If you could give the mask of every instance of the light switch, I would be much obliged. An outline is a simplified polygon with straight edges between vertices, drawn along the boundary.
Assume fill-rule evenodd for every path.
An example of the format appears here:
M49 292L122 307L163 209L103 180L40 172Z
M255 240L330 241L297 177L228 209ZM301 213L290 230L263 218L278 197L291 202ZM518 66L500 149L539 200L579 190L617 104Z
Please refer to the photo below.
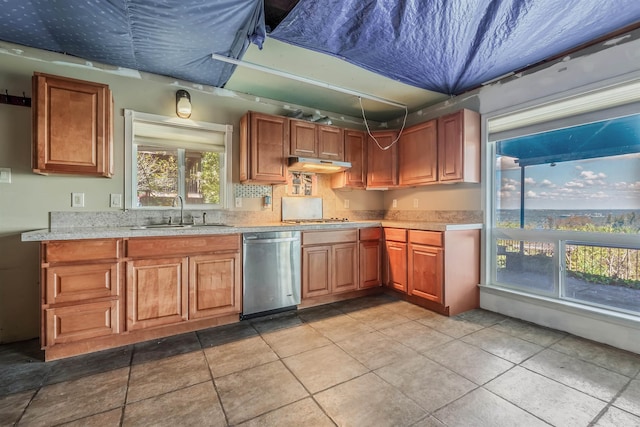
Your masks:
M84 193L72 193L72 197L71 206L74 207L84 207Z
M11 183L11 169L9 168L0 168L0 183Z

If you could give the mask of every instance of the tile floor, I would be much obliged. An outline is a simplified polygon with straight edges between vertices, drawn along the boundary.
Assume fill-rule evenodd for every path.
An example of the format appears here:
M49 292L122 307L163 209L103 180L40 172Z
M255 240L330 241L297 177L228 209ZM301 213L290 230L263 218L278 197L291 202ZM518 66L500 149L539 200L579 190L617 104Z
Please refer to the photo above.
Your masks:
M76 426L395 426L640 426L640 356L479 309L449 319L384 294L274 316L43 364L37 341L0 346L0 425L43 426L61 425Z

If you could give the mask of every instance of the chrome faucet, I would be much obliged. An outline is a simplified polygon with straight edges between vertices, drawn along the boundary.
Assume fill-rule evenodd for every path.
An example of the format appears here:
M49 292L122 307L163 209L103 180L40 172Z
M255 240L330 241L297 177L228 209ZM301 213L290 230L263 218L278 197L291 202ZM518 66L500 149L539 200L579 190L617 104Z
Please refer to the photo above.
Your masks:
M175 201L177 198L180 202L180 220L179 225L184 225L184 219L183 215L184 207L184 203L183 199L181 195L178 195L174 198L173 203L173 207L175 207Z

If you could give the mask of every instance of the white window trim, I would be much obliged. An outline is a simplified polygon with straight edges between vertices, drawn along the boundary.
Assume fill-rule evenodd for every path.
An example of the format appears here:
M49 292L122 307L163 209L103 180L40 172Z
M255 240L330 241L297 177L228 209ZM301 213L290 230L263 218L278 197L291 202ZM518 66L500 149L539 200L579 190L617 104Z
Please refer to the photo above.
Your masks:
M126 209L162 209L162 207L137 207L133 187L132 177L134 176L134 162L132 156L133 138L134 124L136 120L168 126L175 128L177 132L184 130L188 131L191 130L209 132L218 134L223 133L225 152L224 160L225 178L225 186L221 189L222 194L220 208L227 209L231 206L232 194L232 144L233 126L226 124L218 124L191 120L139 112L128 109L124 109L125 123L125 183L124 196ZM186 210L193 206L185 205ZM203 206L198 206L197 209L203 209Z

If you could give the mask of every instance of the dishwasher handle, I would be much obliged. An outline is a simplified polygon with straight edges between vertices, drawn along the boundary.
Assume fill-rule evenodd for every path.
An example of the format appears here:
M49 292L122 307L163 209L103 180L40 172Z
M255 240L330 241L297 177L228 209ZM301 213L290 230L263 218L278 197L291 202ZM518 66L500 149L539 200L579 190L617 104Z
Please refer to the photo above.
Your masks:
M264 244L273 243L288 242L292 242L299 241L300 239L296 237L282 238L275 238L263 239L256 237L245 237L244 239L244 243L247 244Z

